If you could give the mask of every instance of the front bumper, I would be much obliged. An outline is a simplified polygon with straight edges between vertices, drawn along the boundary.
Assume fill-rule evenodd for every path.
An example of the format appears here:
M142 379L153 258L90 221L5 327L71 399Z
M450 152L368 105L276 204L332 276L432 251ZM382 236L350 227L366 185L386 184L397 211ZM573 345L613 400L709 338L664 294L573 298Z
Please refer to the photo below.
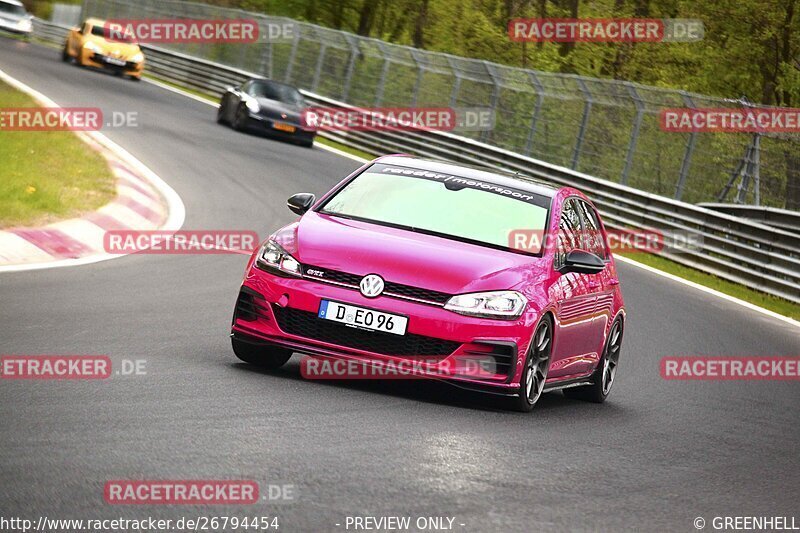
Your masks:
M298 141L310 141L314 139L316 135L316 131L304 128L300 125L287 120L282 120L264 116L257 113L248 112L248 126L252 131L256 131L275 138ZM291 132L276 128L276 125L286 125L295 129Z
M7 20L0 18L0 30L26 36L32 34L33 30L32 26L28 27L24 29L18 26L17 21L13 21Z
M89 50L83 50L83 63L88 66L105 69L137 77L141 77L144 67L144 61L140 62L124 61L124 64L120 64L119 60L100 53L96 53Z
M357 290L328 284L305 278L282 277L252 266L245 279L238 298L232 326L232 336L245 342L274 345L317 356L353 359L373 364L399 365L413 361L422 361L410 377L445 380L462 387L508 395L516 394L524 359L537 317L530 309L515 321L491 320L464 316L446 310L440 306L420 303L383 296L368 300ZM404 336L358 329L317 317L322 299L338 301L408 317L408 329Z

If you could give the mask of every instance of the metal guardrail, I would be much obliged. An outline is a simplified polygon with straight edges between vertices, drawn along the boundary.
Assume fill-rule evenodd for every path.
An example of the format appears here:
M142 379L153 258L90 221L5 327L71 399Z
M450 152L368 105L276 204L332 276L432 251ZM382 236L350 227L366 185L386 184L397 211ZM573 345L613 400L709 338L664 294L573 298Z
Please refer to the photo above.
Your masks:
M661 112L666 108L722 108L739 110L757 107L743 99L728 99L624 81L514 67L493 62L410 47L270 14L222 7L222 3L258 5L268 11L276 9L276 2L203 2L176 0L83 0L83 15L107 19L164 19L225 20L245 18L256 22L264 39L246 45L206 41L163 44L163 48L268 77L344 103L365 107L416 107L483 108L493 116L493 127L476 131L461 131L459 135L520 154L631 187L689 203L728 201L800 210L800 135L790 133L700 132L668 132L661 127ZM292 29L284 34L272 31L285 25Z
M684 265L800 304L800 235L712 210L645 192L541 161L480 142L444 132L388 132L384 131L356 132L322 132L328 138L371 154L404 153L517 172L558 185L576 187L585 192L599 208L609 226L693 232L703 235L702 249L679 253L662 253L664 257ZM149 72L169 82L209 94L220 95L226 88L258 75L249 72L153 46L143 45ZM63 42L67 29L38 20L35 26L36 36L52 42ZM304 91L306 98L314 105L350 107L346 104Z
M796 233L800 233L800 212L792 211L769 207L734 204L712 203L703 203L699 206L735 216L741 217L767 225Z

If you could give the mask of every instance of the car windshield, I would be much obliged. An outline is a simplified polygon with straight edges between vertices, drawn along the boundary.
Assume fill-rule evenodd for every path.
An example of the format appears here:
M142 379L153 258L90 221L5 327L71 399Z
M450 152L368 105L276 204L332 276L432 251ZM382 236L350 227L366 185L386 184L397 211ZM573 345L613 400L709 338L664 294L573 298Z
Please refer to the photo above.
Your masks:
M286 85L268 82L254 82L247 92L252 96L259 98L265 98L278 101L295 106L300 107L305 105L304 99L300 92L296 89Z
M550 199L527 191L476 179L387 165L376 164L350 182L325 203L320 212L326 214L381 224L521 253L519 249L510 246L510 236L521 230L543 234L546 226ZM526 247L525 253L540 254L540 247Z
M11 14L11 15L22 16L26 15L25 9L21 6L0 1L0 13Z
M132 35L120 26L101 26L98 25L92 26L91 31L92 35L102 37L116 42L133 43L134 40Z

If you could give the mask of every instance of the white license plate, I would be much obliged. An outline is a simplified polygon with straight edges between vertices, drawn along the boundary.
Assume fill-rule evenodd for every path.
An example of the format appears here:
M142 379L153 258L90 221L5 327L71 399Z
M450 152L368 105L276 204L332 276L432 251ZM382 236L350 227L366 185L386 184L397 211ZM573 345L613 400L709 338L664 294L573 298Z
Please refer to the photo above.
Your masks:
M354 327L399 335L405 335L408 321L407 317L327 300L322 300L318 314L319 318L339 322Z
M124 66L126 63L126 61L114 58L106 57L106 62L112 65L119 66Z

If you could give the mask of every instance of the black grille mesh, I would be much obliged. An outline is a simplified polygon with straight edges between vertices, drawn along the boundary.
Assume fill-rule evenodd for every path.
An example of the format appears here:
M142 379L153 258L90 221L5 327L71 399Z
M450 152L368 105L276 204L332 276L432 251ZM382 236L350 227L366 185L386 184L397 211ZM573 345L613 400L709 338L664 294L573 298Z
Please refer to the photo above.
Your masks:
M273 310L279 327L286 333L342 346L393 356L448 356L459 347L461 343L424 336L409 334L403 336L357 329L319 318L316 313L273 305Z
M266 303L261 295L256 292L243 287L240 292L236 304L234 314L234 322L238 319L246 321L254 321L259 318L270 320L265 307Z

